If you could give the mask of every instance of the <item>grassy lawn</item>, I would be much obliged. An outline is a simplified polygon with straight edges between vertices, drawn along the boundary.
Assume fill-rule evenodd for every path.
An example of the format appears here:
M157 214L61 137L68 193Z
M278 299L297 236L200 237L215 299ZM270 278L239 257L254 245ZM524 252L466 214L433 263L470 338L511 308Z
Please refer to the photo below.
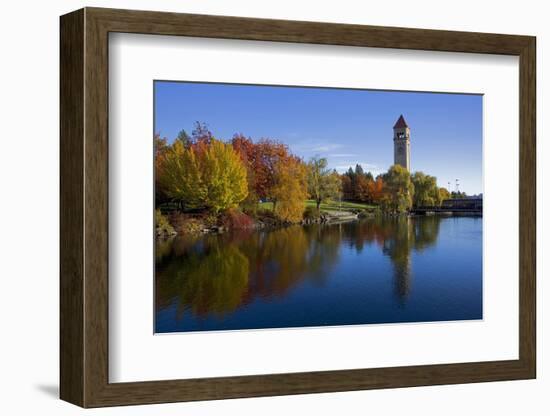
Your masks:
M344 211L347 209L360 209L373 208L376 206L362 203L343 201L341 203L338 201L332 201L327 203L322 203L320 207L321 211L336 211L340 209ZM260 202L259 207L263 209L272 210L273 208L273 202ZM311 200L305 200L305 207L316 207L315 201Z

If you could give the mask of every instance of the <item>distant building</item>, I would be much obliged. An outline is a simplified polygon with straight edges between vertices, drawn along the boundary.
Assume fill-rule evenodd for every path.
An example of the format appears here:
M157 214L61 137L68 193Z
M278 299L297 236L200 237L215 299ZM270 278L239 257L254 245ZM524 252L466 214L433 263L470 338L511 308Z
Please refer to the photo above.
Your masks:
M482 211L483 205L483 199L478 197L469 197L465 198L458 198L442 200L441 209L447 209L451 210L455 209L466 210L478 211Z
M393 128L394 134L393 138L394 142L394 164L403 166L405 168L410 172L410 129L405 120L402 114L399 118Z

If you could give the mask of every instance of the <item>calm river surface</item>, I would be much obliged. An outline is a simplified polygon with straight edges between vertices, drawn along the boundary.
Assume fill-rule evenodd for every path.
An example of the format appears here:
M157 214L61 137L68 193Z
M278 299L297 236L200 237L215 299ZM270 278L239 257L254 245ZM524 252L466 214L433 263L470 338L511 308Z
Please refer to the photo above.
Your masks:
M190 239L176 238L171 241L157 242L155 295L156 299L156 333L171 332L360 324L482 319L482 219L467 217L418 217L413 218L382 218L327 225L295 226L267 231L256 231L210 235Z

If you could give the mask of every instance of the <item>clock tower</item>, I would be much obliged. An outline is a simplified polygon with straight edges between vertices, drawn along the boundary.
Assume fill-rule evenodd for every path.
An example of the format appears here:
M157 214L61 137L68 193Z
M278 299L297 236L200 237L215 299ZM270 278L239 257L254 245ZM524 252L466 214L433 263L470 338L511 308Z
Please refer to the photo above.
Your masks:
M394 146L394 164L400 165L406 168L410 173L410 129L405 120L402 114L399 118L393 128L394 136L393 134Z

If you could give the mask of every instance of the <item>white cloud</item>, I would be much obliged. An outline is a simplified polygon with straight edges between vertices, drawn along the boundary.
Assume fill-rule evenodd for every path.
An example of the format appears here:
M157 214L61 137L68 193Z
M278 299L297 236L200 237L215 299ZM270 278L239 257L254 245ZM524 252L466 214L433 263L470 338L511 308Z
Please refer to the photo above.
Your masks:
M328 154L327 157L339 158L346 157L351 157L356 155L349 153L331 153L333 154Z
M318 152L329 152L335 150L336 150L342 147L342 145L338 144L328 144L324 145L320 145L316 147L311 148L311 151Z
M309 140L304 140L297 143L291 145L291 150L296 152L307 153L322 153L329 152L342 148L342 144L334 143L332 141L328 141L324 140L322 141L311 139Z
M350 167L355 170L355 166L358 164L362 166L365 172L371 172L375 176L383 172L383 170L378 167L378 165L366 162L356 161L351 161L344 163L340 163L334 166L329 167L336 169L337 172L342 173L347 172Z

